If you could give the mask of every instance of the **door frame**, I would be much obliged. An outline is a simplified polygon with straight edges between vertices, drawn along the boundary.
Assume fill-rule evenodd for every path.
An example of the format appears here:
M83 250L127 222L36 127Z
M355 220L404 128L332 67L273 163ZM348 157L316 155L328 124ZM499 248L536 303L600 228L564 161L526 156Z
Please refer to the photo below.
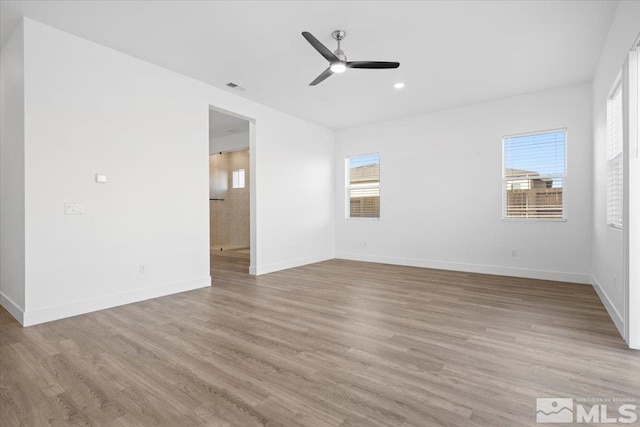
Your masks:
M236 117L245 120L249 122L249 172L250 198L249 202L250 206L250 259L249 274L256 275L257 256L258 252L257 239L257 205L256 201L257 187L256 185L257 181L256 140L256 122L255 118L250 117L222 108L209 104L207 112L207 120L209 120L209 111L212 110L224 114ZM209 237L211 232L210 227L210 212L209 214L208 229ZM207 138L207 151L209 154L209 138ZM207 199L210 197L207 194Z

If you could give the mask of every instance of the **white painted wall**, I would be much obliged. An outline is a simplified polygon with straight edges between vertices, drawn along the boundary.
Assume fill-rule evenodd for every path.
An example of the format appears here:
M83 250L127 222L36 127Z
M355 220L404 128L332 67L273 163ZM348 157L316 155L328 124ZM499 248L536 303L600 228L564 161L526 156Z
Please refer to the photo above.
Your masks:
M175 73L30 20L24 20L25 54L26 269L27 273L24 324L33 324L125 303L209 285L208 160L208 119L209 105L254 119L256 124L252 148L252 200L255 256L252 271L260 274L333 257L333 215L334 139L333 132ZM85 215L64 215L64 202L84 203ZM107 174L108 184L94 184L94 173ZM139 264L146 265L146 274L140 274Z
M626 307L625 300L625 275L623 247L623 231L608 227L606 223L606 103L609 92L629 53L631 47L640 30L640 2L620 2L607 37L593 80L593 201L593 282L616 325L622 334ZM636 301L637 310L640 311L640 301ZM624 194L628 199L628 187Z
M345 130L338 133L336 148L337 181L336 186L336 256L342 258L468 271L588 283L590 279L591 173L591 85L582 84L569 87ZM502 220L502 136L511 134L567 127L568 160L566 186L568 220L564 222L508 222ZM362 219L345 219L344 157L348 156L379 151L381 158L381 216L380 220ZM511 257L511 249L517 249L518 257Z
M334 157L334 133L301 120L293 120L288 115L273 112L265 122L256 121L257 174L252 175L251 185L258 191L257 210L258 241L259 245L257 275L334 257L334 184L335 180ZM273 145L260 144L260 140L273 142Z
M240 132L215 138L210 138L210 143L209 154L213 155L222 152L236 151L250 148L250 136L248 131L246 132Z
M21 23L2 48L0 59L0 226L0 302L12 315L21 320L24 308L25 254L25 200L24 195L25 175L24 152L24 43Z
M628 169L627 184L628 196L625 214L627 218L628 235L626 260L628 268L627 277L627 308L626 312L627 338L630 348L640 349L640 46L638 45L629 59L629 72L630 76L629 87L630 96L628 109L629 123L629 138L627 152L628 163L625 165Z
M624 182L626 190L626 197L624 205L624 226L627 230L623 245L625 272L626 301L625 314L626 337L629 347L640 350L640 135L639 131L640 125L640 46L631 53L625 68L625 84L628 88L624 98L625 116L623 120L626 122L625 131L626 144L624 148L625 156L624 167L627 171Z

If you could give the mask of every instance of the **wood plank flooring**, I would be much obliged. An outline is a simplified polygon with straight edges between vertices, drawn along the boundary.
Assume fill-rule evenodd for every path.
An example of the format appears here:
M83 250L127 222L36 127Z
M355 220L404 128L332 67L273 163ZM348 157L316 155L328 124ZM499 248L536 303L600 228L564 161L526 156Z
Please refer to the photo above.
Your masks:
M0 426L88 425L117 426L357 426L506 426L535 425L536 397L640 397L640 352L628 351L591 286L335 260L257 277L248 276L246 259L212 257L212 287L97 312L23 329L0 308Z

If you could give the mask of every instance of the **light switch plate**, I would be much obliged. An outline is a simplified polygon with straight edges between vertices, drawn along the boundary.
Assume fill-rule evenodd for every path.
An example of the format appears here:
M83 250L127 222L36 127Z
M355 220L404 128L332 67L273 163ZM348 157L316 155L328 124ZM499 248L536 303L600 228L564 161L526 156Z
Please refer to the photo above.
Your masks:
M107 176L102 174L96 174L95 177L95 182L98 183L107 183Z
M65 214L70 215L83 214L85 213L85 209L83 204L69 203L65 203Z

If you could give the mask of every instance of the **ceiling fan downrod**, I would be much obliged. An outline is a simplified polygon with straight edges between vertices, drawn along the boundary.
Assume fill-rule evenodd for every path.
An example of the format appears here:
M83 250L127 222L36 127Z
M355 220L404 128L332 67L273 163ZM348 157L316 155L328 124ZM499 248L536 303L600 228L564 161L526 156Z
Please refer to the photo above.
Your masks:
M346 63L347 59L347 58L344 52L341 48L341 40L343 40L346 36L346 32L341 30L337 30L332 32L332 36L337 42L337 48L334 52L337 58Z

